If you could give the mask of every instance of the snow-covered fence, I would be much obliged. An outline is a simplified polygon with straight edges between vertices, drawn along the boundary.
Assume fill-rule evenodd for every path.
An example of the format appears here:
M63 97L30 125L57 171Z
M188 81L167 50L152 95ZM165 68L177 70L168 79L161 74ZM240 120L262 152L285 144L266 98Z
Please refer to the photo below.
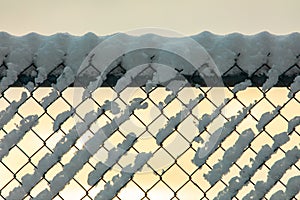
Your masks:
M5 33L0 33L0 188L0 199L183 199L299 199L300 155L300 83L300 35L296 33L285 36L276 36L266 33L250 36L235 34L227 36L218 36L205 32L192 37L204 46L219 66L224 85L221 86L224 99L220 104L214 103L213 91L219 87L209 87L199 73L184 73L184 66L175 66L175 72L181 74L189 82L190 86L181 86L171 92L157 82L137 79L131 82L126 81L133 77L127 65L132 64L129 57L125 55L114 63L114 67L106 74L106 79L100 80L100 71L90 62L82 72L76 72L86 55L105 37L98 37L90 33L81 37L76 37L65 34L57 34L49 37L32 34L21 37L15 37ZM136 53L151 62L159 55L150 51L153 55L143 52ZM147 74L152 68L139 68L138 74ZM104 81L99 87L94 87L89 81ZM81 88L89 86L94 89L92 94ZM77 95L85 97L77 103Z

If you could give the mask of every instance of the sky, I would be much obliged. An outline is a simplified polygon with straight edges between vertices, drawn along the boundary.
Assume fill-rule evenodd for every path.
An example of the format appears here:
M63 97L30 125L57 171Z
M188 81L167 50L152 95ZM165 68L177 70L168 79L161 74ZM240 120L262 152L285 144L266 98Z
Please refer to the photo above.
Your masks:
M300 5L300 0L254 0L250 1L240 0L188 0L184 1L174 0L87 0L28 0L24 1L16 0L0 0L1 5L0 20L0 31L4 31L16 35L23 35L32 32L36 32L46 35L50 35L59 32L67 32L74 35L82 35L88 32L93 32L98 35L105 35L117 32L123 32L139 28L148 27L154 27L172 30L184 35L192 35L204 31L209 31L218 34L226 34L234 32L239 32L245 34L254 34L263 31L268 31L275 34L285 34L293 32L300 32L300 13L299 9Z

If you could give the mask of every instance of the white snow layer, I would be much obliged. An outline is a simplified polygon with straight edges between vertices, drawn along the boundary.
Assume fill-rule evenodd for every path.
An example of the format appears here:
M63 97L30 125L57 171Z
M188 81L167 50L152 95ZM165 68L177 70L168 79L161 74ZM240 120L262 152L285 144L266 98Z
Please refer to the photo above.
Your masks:
M288 132L289 134L292 133L292 132L295 128L296 126L300 125L300 116L297 116L293 118L288 122Z

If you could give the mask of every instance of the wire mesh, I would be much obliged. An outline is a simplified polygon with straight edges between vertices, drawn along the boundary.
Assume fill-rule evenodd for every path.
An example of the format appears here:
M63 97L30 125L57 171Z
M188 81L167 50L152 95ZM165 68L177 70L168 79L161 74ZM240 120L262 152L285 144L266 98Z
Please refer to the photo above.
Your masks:
M153 88L148 94L143 87L135 87L134 92L151 106L152 112L151 116L147 117L141 112L132 112L129 121L134 121L137 126L133 131L141 138L146 138L150 146L146 146L138 142L129 150L136 153L151 149L154 155L147 163L148 173L135 174L121 191L117 193L114 199L212 199L229 184L230 179L238 174L245 165L249 163L249 158L254 158L263 144L272 144L275 133L286 131L290 120L300 113L300 98L299 93L294 94L292 98L287 97L291 84L295 77L300 71L300 67L296 64L287 69L279 78L276 86L264 92L260 87L267 79L266 75L261 75L260 70L267 70L271 68L266 64L261 66L250 76L236 64L223 74L225 96L229 99L221 108L230 112L220 113L219 117L228 122L238 111L248 106L256 100L251 110L247 114L242 123L235 127L229 138L225 140L205 163L203 167L199 168L191 162L197 150L199 144L193 140L198 134L202 137L209 136L214 131L213 127L205 127L205 131L199 132L196 124L201 118L204 110L208 108L212 111L218 107L211 98L210 94L215 88L206 86L183 88L169 104L162 108L159 107L158 102L169 93L162 87ZM22 140L11 148L8 155L0 161L0 199L5 199L14 188L22 185L22 177L37 168L37 163L47 153L52 153L56 142L69 132L70 127L76 123L71 117L60 126L58 131L53 131L53 123L59 114L72 108L76 110L74 116L80 121L85 120L77 110L84 109L83 102L77 104L73 102L73 94L75 89L72 84L67 88L59 93L59 97L44 109L40 101L50 93L50 85L55 82L65 66L61 64L48 74L47 79L32 91L28 91L24 86L35 78L32 74L36 69L33 63L19 75L17 81L8 89L1 94L0 99L1 111L15 101L19 100L22 92L26 91L28 96L25 102L19 107L11 120L0 130L0 138L2 138L15 128L20 120L30 115L37 114L39 124L28 131ZM117 163L113 170L108 171L97 183L91 186L87 184L87 174L96 168L97 158L93 156L65 188L55 196L55 199L94 199L97 193L104 189L104 185L127 164L128 160L122 159ZM248 147L244 149L243 155L230 167L230 171L214 184L210 185L203 175L209 172L243 131L250 127L255 133L254 139ZM283 157L288 150L295 146L299 147L300 135L298 126L288 136L292 139L285 145L280 147L267 162L265 162L244 187L238 193L233 199L240 199L251 190L252 190L259 180L265 180L268 172L275 161ZM204 98L199 102L188 116L184 118L162 145L156 145L155 140L158 129L181 109L187 106L190 94L203 94ZM96 108L102 108L105 99L103 95L112 94L119 105L124 107L129 104L130 98L125 96L130 88L125 89L119 96L114 90L114 86L119 77L112 72L101 88L97 89L89 99ZM70 160L73 154L83 147L82 141L78 141L72 147L39 181L27 194L23 199L29 199L34 197L50 184L51 180ZM272 188L263 199L270 199L271 195L279 190L285 191L288 180L292 177L300 175L300 161L298 160ZM125 138L132 126L122 124L113 134L114 138L102 146L102 154L106 155L112 144L116 144ZM261 131L257 130L256 125L264 112L276 110L277 104L281 106L278 113ZM250 79L254 85L243 91L234 94L231 87L246 79ZM97 119L98 127L112 121L113 115L105 112ZM192 86L202 82L201 77L193 76L187 77ZM178 144L183 148L171 147L167 145L176 135ZM7 67L3 63L0 67L0 79L5 76ZM160 168L155 167L163 157L169 163ZM91 135L95 134L95 129L91 125L86 132ZM227 75L233 70L241 70L236 76ZM118 66L118 70L121 76L127 71ZM291 70L296 70L293 76L287 76L286 73ZM294 199L300 199L299 193Z

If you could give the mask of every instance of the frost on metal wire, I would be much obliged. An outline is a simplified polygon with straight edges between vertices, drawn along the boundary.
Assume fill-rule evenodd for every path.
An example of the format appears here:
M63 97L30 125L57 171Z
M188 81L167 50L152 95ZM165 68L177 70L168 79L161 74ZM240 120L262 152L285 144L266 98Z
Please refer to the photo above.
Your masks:
M52 89L48 96L46 96L42 99L41 104L44 109L45 109L52 103L56 100L58 99L59 95L57 91L58 90Z
M288 133L292 133L292 132L295 128L296 126L300 125L300 116L297 116L293 118L288 122Z
M93 123L102 115L104 111L110 110L109 102L106 102L101 109L100 108L97 112L93 111L88 112L84 117L84 122L78 122L75 126L70 129L68 134L58 141L53 150L53 154L47 154L39 161L33 174L26 174L21 178L22 186L14 188L9 194L9 196L5 199L21 199L37 184L47 171L57 163L65 153L67 153L76 142L79 138L91 125Z
M232 90L233 93L235 94L240 91L245 90L246 88L251 86L252 84L251 80L244 80L246 81L236 84Z
M291 86L291 89L288 96L289 96L290 99L294 94L300 90L300 75L299 75L293 80L295 81L291 84L290 88Z
M226 98L223 103L218 106L211 115L207 114L206 113L202 115L201 119L199 121L197 126L199 131L199 135L194 138L195 141L198 141L201 133L202 133L209 124L221 114L221 111L229 100L229 99Z
M282 108L279 106L277 106L273 112L267 112L262 115L256 126L259 131L260 131L277 115L278 115L279 111Z

